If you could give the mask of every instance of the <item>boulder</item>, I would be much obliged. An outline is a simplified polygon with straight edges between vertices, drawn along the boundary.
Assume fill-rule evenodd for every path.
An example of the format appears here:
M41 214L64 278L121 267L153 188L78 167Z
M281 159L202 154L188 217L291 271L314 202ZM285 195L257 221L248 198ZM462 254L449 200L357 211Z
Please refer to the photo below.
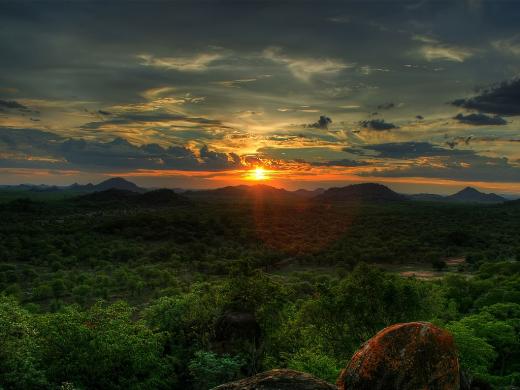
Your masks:
M337 381L338 390L452 390L460 388L459 380L460 376L458 357L452 336L446 331L426 322L412 322L393 325L382 330L369 340L353 356L349 364L341 373Z
M212 390L334 390L336 387L326 382L305 373L287 369L274 369L248 378L225 384L216 387Z

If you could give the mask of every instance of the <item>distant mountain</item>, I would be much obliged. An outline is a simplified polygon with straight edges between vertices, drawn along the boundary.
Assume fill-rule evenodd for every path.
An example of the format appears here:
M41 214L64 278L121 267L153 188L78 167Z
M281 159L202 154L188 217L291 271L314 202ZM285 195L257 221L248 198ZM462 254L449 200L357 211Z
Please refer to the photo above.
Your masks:
M70 186L64 188L67 189L72 190L80 192L96 192L109 190L114 189L142 193L146 191L146 189L142 188L131 182L123 178L119 177L114 177L101 182L95 185L91 183L85 184L87 185L82 185L75 183Z
M183 195L190 197L203 198L237 199L261 198L270 199L276 199L280 200L287 199L297 199L297 195L284 189L280 189L267 185L259 184L250 186L246 185L230 186L208 190L194 190L186 191Z
M67 189L79 191L84 191L89 192L94 191L94 187L96 187L91 183L89 183L85 185L81 185L77 183L75 183L65 188Z
M471 187L467 187L462 190L452 195L445 197L445 200L450 201L462 202L479 203L501 203L506 201L506 199L494 193L483 193Z
M123 178L119 177L114 177L116 178L111 178L89 188L94 191L102 191L111 189L115 189L136 192L140 193L146 191L145 189L140 187L133 183Z
M307 198L311 198L321 194L326 190L322 188L318 188L314 190L299 189L291 192L294 194L300 196L298 197Z
M441 195L437 194L421 193L420 194L416 194L408 195L407 197L412 200L425 201L445 201L445 197Z
M187 198L183 196L178 194L174 191L169 189L159 189L157 190L149 191L142 194L137 199L140 204L154 207L155 206L167 206L177 204L187 203L189 202Z
M55 191L61 189L58 187L53 185L37 184L19 184L17 185L4 185L0 186L0 188L5 189L11 190L26 191L40 192Z
M314 198L315 200L322 201L398 201L402 201L408 199L404 196L393 191L384 185L372 183L364 183L362 184L356 184L343 187L330 188Z
M98 205L103 204L131 206L141 206L154 208L178 205L185 204L189 202L185 197L175 193L174 191L167 189L162 189L141 193L121 189L111 188L103 191L96 191L75 198L75 200L81 203L94 204Z

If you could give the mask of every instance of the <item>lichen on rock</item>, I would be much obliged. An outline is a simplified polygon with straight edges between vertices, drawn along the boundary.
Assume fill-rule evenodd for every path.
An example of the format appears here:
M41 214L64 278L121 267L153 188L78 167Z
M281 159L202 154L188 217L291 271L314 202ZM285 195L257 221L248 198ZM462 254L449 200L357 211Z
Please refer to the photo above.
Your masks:
M459 379L459 364L456 350L452 336L446 331L426 322L413 322L393 325L382 330L364 344L361 349L356 352L347 366L341 373L337 381L338 390L452 390L460 388Z
M458 358L453 338L450 333L427 322L411 322L392 325L382 330L364 344L353 356L347 366L341 373L336 383L337 387L305 373L291 370L279 369L268 371L255 376L219 386L212 390L382 390L460 390L460 374Z

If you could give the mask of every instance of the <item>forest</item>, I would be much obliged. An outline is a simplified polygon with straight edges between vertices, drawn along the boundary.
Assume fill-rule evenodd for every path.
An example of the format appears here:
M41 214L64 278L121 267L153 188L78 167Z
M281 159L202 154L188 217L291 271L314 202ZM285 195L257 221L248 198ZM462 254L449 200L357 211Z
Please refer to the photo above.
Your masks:
M450 331L454 335L463 371L497 389L520 384L520 202L497 204L465 204L422 201L366 202L320 202L263 197L238 199L180 196L168 190L153 191L139 196L111 190L87 195L39 199L7 194L0 203L0 389L205 389L273 368L293 368L333 383L340 370L364 341L389 324L411 321L429 321ZM403 265L427 272L406 275L399 271Z

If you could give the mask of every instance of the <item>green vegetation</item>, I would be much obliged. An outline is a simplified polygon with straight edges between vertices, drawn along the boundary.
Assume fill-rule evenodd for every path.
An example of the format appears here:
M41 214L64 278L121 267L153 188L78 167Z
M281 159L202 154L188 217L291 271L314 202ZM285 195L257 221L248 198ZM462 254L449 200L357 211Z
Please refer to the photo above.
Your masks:
M520 204L480 206L426 203L344 204L326 208L303 201L299 204L220 201L218 207L205 199L160 207L150 204L131 205L116 201L98 203L71 198L40 201L18 199L0 205L0 342L0 387L7 389L73 388L134 389L163 388L204 389L267 369L289 367L332 381L361 344L385 326L398 322L422 320L435 322L454 333L462 365L468 373L500 387L520 383ZM427 280L407 278L390 271L404 263L415 263L444 277ZM467 259L455 266L447 259L455 257Z

